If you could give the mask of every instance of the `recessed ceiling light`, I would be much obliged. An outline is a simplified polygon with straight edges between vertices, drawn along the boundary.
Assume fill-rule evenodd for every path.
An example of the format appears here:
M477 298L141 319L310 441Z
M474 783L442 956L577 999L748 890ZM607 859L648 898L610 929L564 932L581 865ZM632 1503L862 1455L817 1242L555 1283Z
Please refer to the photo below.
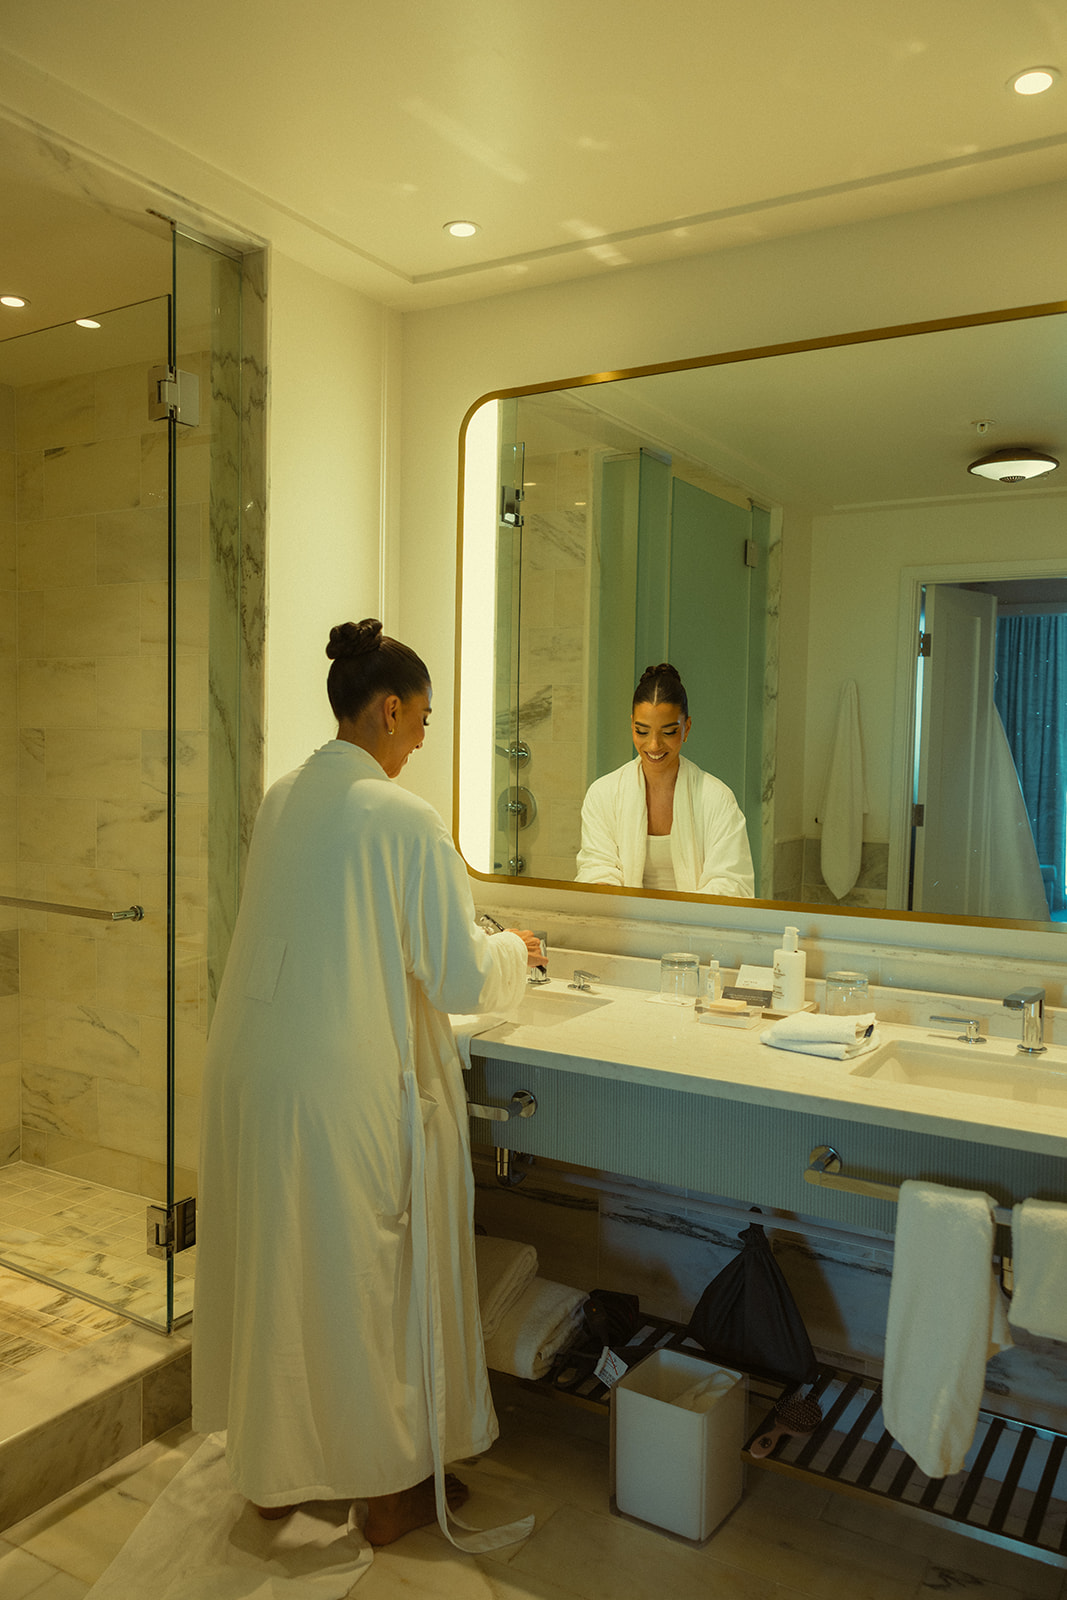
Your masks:
M98 329L102 326L99 321L89 318L80 318L75 320L77 326L90 329Z
M0 296L0 304L13 308L21 308L26 306L28 302L24 299L13 295Z
M479 231L478 225L470 221L462 220L456 220L445 225L445 230L455 237L471 237Z
M1051 88L1061 74L1055 67L1042 66L1028 69L1014 76L1010 81L1010 87L1018 94L1028 96L1040 94Z

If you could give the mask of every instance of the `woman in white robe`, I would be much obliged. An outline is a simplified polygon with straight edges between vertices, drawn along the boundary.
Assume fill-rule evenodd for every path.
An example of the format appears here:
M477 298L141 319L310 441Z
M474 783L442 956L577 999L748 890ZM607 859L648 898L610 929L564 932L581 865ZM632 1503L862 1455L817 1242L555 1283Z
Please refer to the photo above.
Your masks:
M631 729L637 759L595 781L587 790L582 810L582 844L577 860L577 881L750 898L754 896L754 876L744 816L728 786L680 755L691 728L686 692L676 669L666 663L645 670L634 694Z
M482 1349L473 1248L473 1196L465 1088L447 1013L507 1009L519 1002L537 940L508 931L490 938L477 927L465 870L439 816L426 802L390 783L423 739L431 692L426 668L415 654L367 622L331 631L329 690L339 735L270 789L257 820L240 912L211 1029L204 1077L193 1383L194 1427L205 1432L227 1431L227 1458L234 1485L268 1515L314 1499L370 1499L367 1538L378 1544L446 1511L442 1463L484 1451L497 1433Z

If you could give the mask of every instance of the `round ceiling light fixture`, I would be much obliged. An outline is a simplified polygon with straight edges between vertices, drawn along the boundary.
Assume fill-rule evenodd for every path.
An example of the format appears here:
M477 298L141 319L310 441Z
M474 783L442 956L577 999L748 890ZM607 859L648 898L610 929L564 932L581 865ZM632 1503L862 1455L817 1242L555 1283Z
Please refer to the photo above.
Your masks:
M467 220L457 220L444 224L445 231L455 237L464 238L474 236L479 230L478 224Z
M1023 446L1016 446L995 451L969 464L968 471L972 474L1004 483L1016 483L1039 477L1052 472L1060 465L1057 459L1045 453Z
M75 320L77 326L89 329L99 329L101 325L100 321L90 318L79 318Z
M24 299L20 297L12 295L4 295L0 297L0 304L12 308L22 308L26 306L28 302Z
M1052 87L1061 74L1056 67L1040 66L1027 69L1013 76L1008 85L1019 95L1031 96L1043 93Z

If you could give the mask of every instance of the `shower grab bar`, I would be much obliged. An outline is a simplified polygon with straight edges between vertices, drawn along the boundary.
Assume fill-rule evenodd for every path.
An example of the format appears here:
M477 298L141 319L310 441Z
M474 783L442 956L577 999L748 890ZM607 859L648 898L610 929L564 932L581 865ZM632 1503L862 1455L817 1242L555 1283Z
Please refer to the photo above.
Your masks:
M812 1185L884 1200L895 1203L899 1201L899 1187L846 1176L841 1173L841 1158L833 1147L823 1146L812 1150L809 1156L809 1164L803 1174L805 1181ZM1008 1208L996 1207L991 1210L995 1224L1011 1227L1012 1213Z
M108 921L142 920L144 916L144 908L138 904L125 909L116 911L45 902L24 898L0 895L0 906Z

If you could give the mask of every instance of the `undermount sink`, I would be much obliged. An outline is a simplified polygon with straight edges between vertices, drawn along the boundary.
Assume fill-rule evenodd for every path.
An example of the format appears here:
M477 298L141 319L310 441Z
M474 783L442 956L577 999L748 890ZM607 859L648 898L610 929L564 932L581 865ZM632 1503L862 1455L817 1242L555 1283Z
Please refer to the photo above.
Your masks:
M544 1027L556 1025L579 1018L612 1003L610 998L578 991L531 988L523 997L518 1014L518 1022L523 1025Z
M912 1087L953 1092L1015 1102L1067 1108L1067 1071L1037 1064L1043 1057L1028 1058L1016 1053L1008 1054L1002 1050L987 1054L985 1045L912 1040L893 1040L877 1048L851 1069L853 1076L892 1082Z

